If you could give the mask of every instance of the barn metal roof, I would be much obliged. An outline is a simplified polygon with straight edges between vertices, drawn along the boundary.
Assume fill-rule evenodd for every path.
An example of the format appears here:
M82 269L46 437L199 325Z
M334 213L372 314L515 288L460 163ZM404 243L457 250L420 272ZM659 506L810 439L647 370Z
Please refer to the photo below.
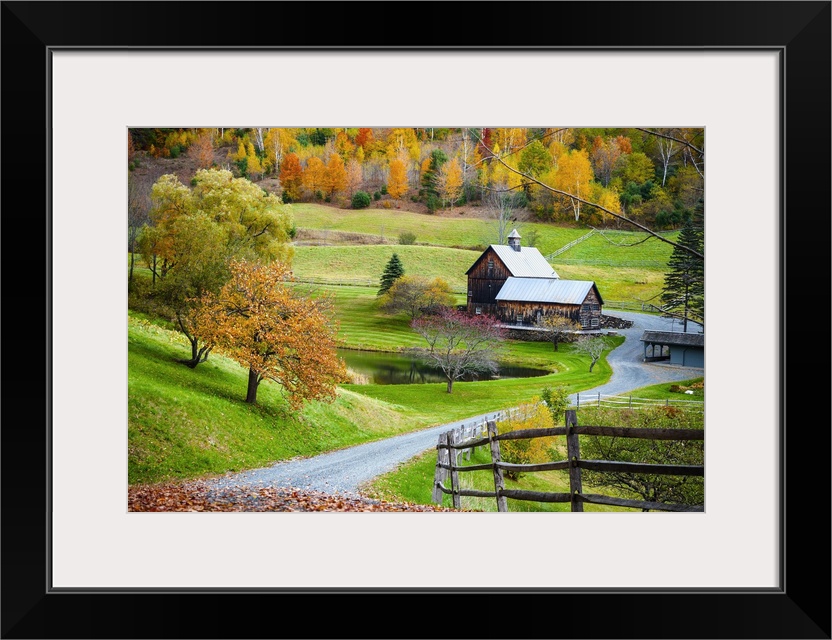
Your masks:
M652 343L668 345L689 346L695 346L704 347L704 334L700 333L667 332L665 331L644 331L641 341Z
M522 247L517 251L506 245L490 245L512 275L518 277L560 278L536 247Z
M535 302L541 302L578 305L583 303L587 295L594 286L594 282L590 281L562 280L554 278L522 277L509 277L496 296L496 301Z

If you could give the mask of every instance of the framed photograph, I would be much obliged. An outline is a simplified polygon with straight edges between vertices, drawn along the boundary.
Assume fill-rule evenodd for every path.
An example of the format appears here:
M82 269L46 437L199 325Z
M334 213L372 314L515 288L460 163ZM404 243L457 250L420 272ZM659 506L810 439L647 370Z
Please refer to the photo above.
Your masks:
M454 637L830 638L828 408L811 396L819 367L813 340L797 341L796 331L823 341L829 303L814 309L815 270L829 267L830 2L399 3L401 25L391 28L391 6L373 3L263 3L3 2L4 63L6 379L3 461L3 638L134 637L434 637L452 624ZM698 127L707 139L706 286L708 297L707 509L701 513L535 514L127 513L127 377L124 261L127 129L149 127L469 127L493 125L525 127ZM392 627L363 619L388 620L388 603L416 606ZM383 607L358 613L357 604Z

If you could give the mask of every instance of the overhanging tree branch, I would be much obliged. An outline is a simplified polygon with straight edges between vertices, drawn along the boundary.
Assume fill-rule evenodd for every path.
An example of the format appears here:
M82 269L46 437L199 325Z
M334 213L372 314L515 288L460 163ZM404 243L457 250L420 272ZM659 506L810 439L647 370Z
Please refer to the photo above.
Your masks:
M491 158L498 161L505 167L512 172L531 182L536 184L554 193L568 197L573 200L589 206L595 207L604 212L624 222L636 227L661 241L683 250L695 256L700 259L704 260L704 255L690 248L672 241L664 237L645 226L626 217L621 214L610 210L596 203L586 200L568 192L557 189L544 183L528 174L522 172L512 167L490 149L475 132L474 134L479 140L481 145L491 154Z

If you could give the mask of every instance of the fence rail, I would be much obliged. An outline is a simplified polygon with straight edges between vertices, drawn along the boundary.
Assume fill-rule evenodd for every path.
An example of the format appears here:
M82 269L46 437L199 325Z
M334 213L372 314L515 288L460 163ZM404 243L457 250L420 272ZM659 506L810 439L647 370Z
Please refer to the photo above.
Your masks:
M652 399L635 397L631 395L611 395L598 393L592 394L582 394L578 393L575 397L575 403L576 408L591 406L593 407L634 409L658 406L671 406L688 409L704 411L704 402L696 400L672 399Z
M582 512L585 503L674 512L704 512L704 506L628 499L583 492L581 472L584 468L591 471L704 477L704 466L625 462L581 459L579 436L607 436L657 440L704 440L704 430L698 429L634 428L615 426L578 426L576 410L567 410L565 427L519 430L498 434L495 419L490 419L469 429L460 428L440 434L437 446L437 457L432 498L435 503L441 504L444 495L450 495L454 508L461 508L461 497L496 498L498 512L508 512L507 499L555 503L570 503L572 512ZM501 460L500 441L531 438L566 436L567 459L531 464L508 463ZM531 491L505 488L504 471L529 472L568 470L570 481L570 493ZM491 469L493 473L495 490L491 491L463 488L460 484L459 474ZM459 465L460 458L467 454L469 461L471 451L478 447L489 447L491 454L492 462L475 465ZM444 485L450 480L450 488Z

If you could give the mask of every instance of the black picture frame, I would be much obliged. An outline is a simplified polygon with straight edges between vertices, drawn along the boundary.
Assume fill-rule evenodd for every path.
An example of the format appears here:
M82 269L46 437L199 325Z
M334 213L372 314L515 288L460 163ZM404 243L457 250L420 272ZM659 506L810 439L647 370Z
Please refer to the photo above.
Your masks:
M818 288L817 268L828 274L830 262L830 2L389 2L2 2L3 164L3 248L5 318L2 454L2 638L168 638L343 637L706 638L830 638L830 423L827 399L828 368L816 346L825 342L830 300ZM781 584L776 590L650 592L587 590L555 594L536 591L378 590L326 590L292 593L221 590L198 592L51 592L48 577L50 392L56 381L50 379L50 254L49 105L50 51L69 47L90 50L141 48L408 48L491 49L495 48L772 49L780 52L783 92L781 238L781 344L764 347L778 350L782 364L780 426ZM236 27L234 18L256 14L260 20L304 27L281 29L278 43L273 31ZM516 17L516 28L500 29L508 12ZM398 29L391 18L393 4L402 22ZM471 29L447 27L450 23L471 25ZM819 321L807 327L807 314Z

